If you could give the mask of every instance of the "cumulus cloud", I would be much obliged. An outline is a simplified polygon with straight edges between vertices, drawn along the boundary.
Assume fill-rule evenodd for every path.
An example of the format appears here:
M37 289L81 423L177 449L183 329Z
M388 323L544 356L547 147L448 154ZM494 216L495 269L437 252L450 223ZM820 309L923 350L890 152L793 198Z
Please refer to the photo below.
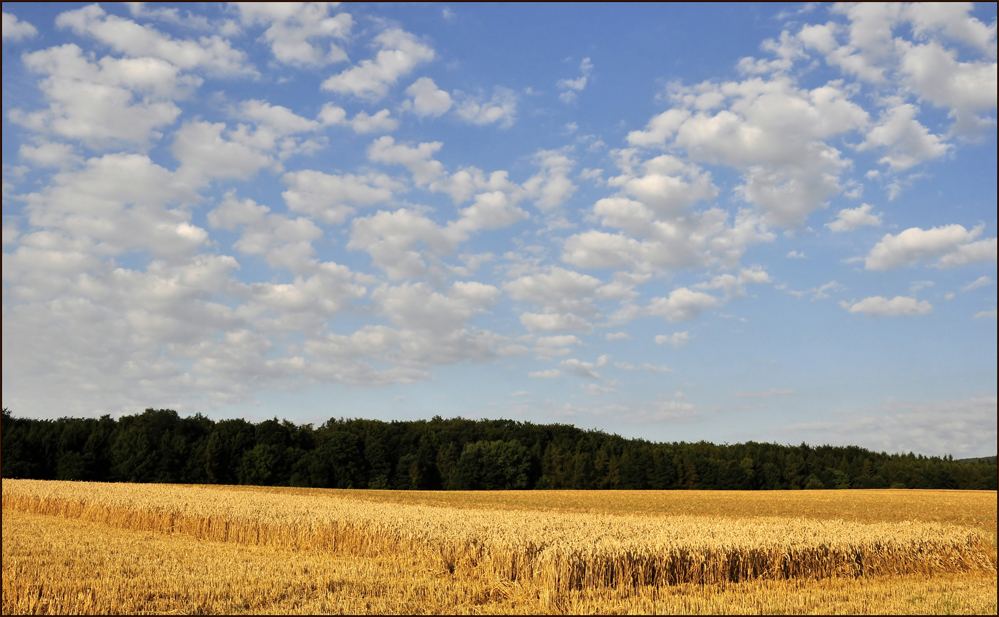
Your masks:
M566 371L586 379L597 380L601 379L600 375L596 372L595 368L606 363L606 358L602 356L603 362L594 363L583 361L573 358L563 360L560 364Z
M2 14L2 41L17 42L37 35L37 29L31 24L25 21L19 20L17 16L5 11Z
M785 289L789 294L799 298L810 296L811 301L826 299L830 297L830 292L835 292L847 290L845 286L835 281L830 281L828 283L802 291L791 290L778 285L778 289Z
M919 301L914 297L897 296L890 299L880 296L872 296L856 302L841 301L840 306L852 313L863 313L873 316L886 316L891 317L905 315L918 315L927 314L932 311L932 305L927 301Z
M759 266L754 266L750 268L744 268L734 275L729 273L714 276L710 281L694 285L694 289L719 289L724 291L726 301L734 297L741 297L745 295L745 284L750 283L758 284L771 282L770 275Z
M574 335L554 335L552 336L542 336L537 338L534 342L534 346L533 350L538 358L545 359L554 357L568 355L571 351L570 347L583 344L580 338Z
M63 167L69 164L79 162L80 158L76 156L74 148L68 144L49 142L35 146L31 146L26 144L22 144L19 149L19 153L20 157L36 165L46 167Z
M451 109L453 103L451 97L446 91L439 89L433 80L423 76L406 89L406 94L412 98L407 105L418 115L422 117L437 117Z
M868 133L864 142L857 148L861 151L875 147L889 150L888 154L878 161L889 166L892 171L898 172L905 171L918 164L944 155L951 149L942 136L934 135L914 118L918 112L917 106L910 104L900 104L883 113L879 123L872 127Z
M668 297L658 297L651 300L648 309L649 314L661 316L672 322L693 320L704 310L719 305L719 299L714 296L698 291L693 291L685 287L680 287L672 291Z
M622 166L624 173L608 180L608 186L621 187L622 193L648 207L661 219L679 215L686 209L698 202L711 200L718 196L718 190L712 182L710 173L671 155L660 155L642 163L640 170L632 169L632 163L626 158L632 153L622 152L624 160Z
M772 241L775 237L754 213L741 209L730 226L728 213L718 208L689 213L666 220L656 220L651 210L639 202L620 198L606 198L598 201L594 208L604 226L619 228L628 233L613 233L591 230L571 235L563 246L562 261L583 268L630 268L637 272L719 265L726 267L735 266L748 246L755 243ZM638 235L640 240L628 234Z
M298 274L314 271L319 264L313 257L314 250L312 242L322 237L322 231L309 219L302 217L294 219L278 214L269 214L270 208L257 204L252 199L238 200L235 195L235 190L230 190L220 206L208 214L209 225L234 231L242 229L242 236L232 247L246 254L263 256L272 267L283 268Z
M569 330L592 331L593 327L590 321L598 312L594 302L594 293L601 284L600 279L557 267L551 267L545 272L522 276L503 285L504 290L515 300L532 303L543 308L545 313L522 313L520 320L528 329L535 331L562 331Z
M458 92L454 93L462 100L454 111L460 119L470 124L481 125L496 124L502 128L508 128L515 124L518 98L515 92L507 88L495 87L493 96L487 101L482 97L469 96Z
M198 84L199 80L186 78L180 75L177 68L169 63L155 58L117 59L106 57L95 63L86 58L79 47L72 43L27 54L23 57L26 67L33 72L45 75L40 86L49 104L48 108L27 113L17 108L11 110L9 119L34 131L82 141L92 148L108 147L123 142L144 144L162 134L157 130L173 123L182 110L170 100L185 88Z
M676 348L684 347L686 345L690 338L689 332L685 331L677 332L671 335L659 335L655 336L654 340L656 344L668 344Z
M865 226L881 227L882 223L882 213L873 214L873 206L865 203L854 209L845 208L838 211L836 220L826 224L825 226L835 233L840 233L850 231Z
M454 253L463 236L440 226L422 214L403 208L393 212L381 211L372 216L355 218L351 225L351 238L347 245L347 249L359 249L368 252L374 264L385 272L393 280L423 276L433 264L434 259Z
M557 82L557 86L561 92L558 99L567 104L575 102L579 93L585 89L594 66L588 57L582 60L579 67L581 75L577 78L573 79L561 79Z
M157 58L181 69L191 69L200 68L219 75L252 74L256 71L247 63L245 54L233 48L228 41L217 35L202 37L198 40L176 40L148 25L142 26L131 20L108 14L96 3L78 9L64 12L56 18L56 25L61 28L68 28L80 35L93 37L117 51L136 58Z
M353 17L347 13L339 13L334 16L329 15L330 3L321 2L297 3L271 3L239 2L234 4L239 9L241 22L245 25L263 25L268 26L263 37L270 45L275 58L284 64L313 65L322 65L347 61L347 55L341 47L333 42L328 42L328 47L324 48L316 39L337 39L343 41L349 37L353 24Z
M248 178L262 168L272 164L273 159L259 148L272 146L273 142L266 140L262 143L253 139L246 131L229 132L228 139L222 134L226 129L225 123L213 123L201 121L192 121L185 124L176 131L171 150L175 158L181 162L184 173L200 178Z
M244 116L273 130L280 135L288 135L305 132L313 131L319 128L319 123L297 115L287 107L269 104L265 101L257 100L249 100L241 103L240 110Z
M996 282L989 276L983 275L977 279L961 287L961 292L967 292L981 287L990 286Z
M540 379L553 379L559 377L562 373L557 369L549 369L547 370L531 372L528 375L529 378Z
M390 116L389 110L384 109L374 114L370 115L365 112L358 112L350 121L351 128L357 133L372 133L376 132L385 133L394 131L399 125L398 121Z
M394 191L402 188L385 174L369 174L360 176L351 174L337 175L311 170L296 171L282 175L282 182L289 188L281 194L290 209L307 214L329 224L343 223L354 212L356 207L368 206L389 201L393 196Z
M929 229L911 228L896 235L886 234L871 250L865 259L865 267L869 270L886 270L914 265L919 262L939 257L937 267L952 267L980 261L996 260L996 238L975 241L985 228L983 223L970 230L958 224L944 226Z
M767 222L792 227L800 226L810 213L824 206L827 199L841 191L840 176L848 164L839 151L824 140L853 131L868 124L868 112L851 101L849 93L834 82L811 90L799 89L788 76L775 75L766 80L756 77L741 82L705 83L688 87L673 84L669 96L675 107L652 119L644 130L629 132L628 143L645 148L657 146L683 149L692 160L725 165L742 171L744 181L738 191L744 199L758 208Z
M418 41L414 35L397 28L391 28L375 36L375 44L380 48L374 59L364 60L357 65L325 80L321 85L321 89L344 94L349 94L362 99L379 100L386 96L390 88L396 84L400 78L410 73L419 65L433 60L436 54L432 48Z
M550 211L560 206L573 195L577 187L568 177L575 162L563 151L548 150L541 150L534 155L535 163L541 168L541 172L531 177L524 185L525 190L534 198L537 206L543 211Z

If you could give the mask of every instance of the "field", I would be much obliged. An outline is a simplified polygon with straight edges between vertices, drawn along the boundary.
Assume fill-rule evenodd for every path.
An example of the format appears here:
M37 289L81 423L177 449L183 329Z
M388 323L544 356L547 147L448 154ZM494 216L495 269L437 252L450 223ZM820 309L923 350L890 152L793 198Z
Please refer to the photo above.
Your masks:
M512 492L448 493L161 485L129 485L3 480L3 613L511 613L996 613L996 494L992 492L916 491L680 492Z

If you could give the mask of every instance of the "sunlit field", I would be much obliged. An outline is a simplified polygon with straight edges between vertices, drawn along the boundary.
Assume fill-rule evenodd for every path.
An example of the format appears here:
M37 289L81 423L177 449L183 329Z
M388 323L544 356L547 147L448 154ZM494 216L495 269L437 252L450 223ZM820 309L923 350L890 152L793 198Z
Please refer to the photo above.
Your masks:
M996 494L992 492L913 491L657 492L394 492L248 487L112 484L3 480L3 613L509 613L996 613Z

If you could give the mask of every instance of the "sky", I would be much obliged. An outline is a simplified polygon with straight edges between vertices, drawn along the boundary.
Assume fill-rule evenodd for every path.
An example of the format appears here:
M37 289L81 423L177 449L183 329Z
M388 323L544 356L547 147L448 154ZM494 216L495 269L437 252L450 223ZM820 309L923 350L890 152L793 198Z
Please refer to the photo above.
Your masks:
M46 418L133 414L150 407L255 421L275 417L319 425L331 417L410 420L455 416L566 424L655 441L762 442L858 445L878 451L979 457L997 452L996 5L634 4L3 4L3 189L2 401L16 416Z

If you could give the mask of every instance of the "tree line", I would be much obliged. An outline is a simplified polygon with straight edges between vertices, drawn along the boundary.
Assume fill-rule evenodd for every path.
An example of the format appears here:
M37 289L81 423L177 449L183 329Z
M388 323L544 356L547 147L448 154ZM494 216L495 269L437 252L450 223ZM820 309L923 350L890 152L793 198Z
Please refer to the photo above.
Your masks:
M948 457L878 453L858 447L808 446L750 442L732 445L697 443L657 443L559 424L537 424L507 420L470 420L461 418L387 422L361 419L332 419L317 428L274 419L255 423L240 419L214 421L200 414L182 418L173 410L146 409L144 413L119 417L40 419L18 418L4 407L0 429L0 475L5 478L22 478L154 483L232 484L346 488L449 490L528 489L700 489L757 490L875 488L972 489L998 490L996 457L961 462Z

